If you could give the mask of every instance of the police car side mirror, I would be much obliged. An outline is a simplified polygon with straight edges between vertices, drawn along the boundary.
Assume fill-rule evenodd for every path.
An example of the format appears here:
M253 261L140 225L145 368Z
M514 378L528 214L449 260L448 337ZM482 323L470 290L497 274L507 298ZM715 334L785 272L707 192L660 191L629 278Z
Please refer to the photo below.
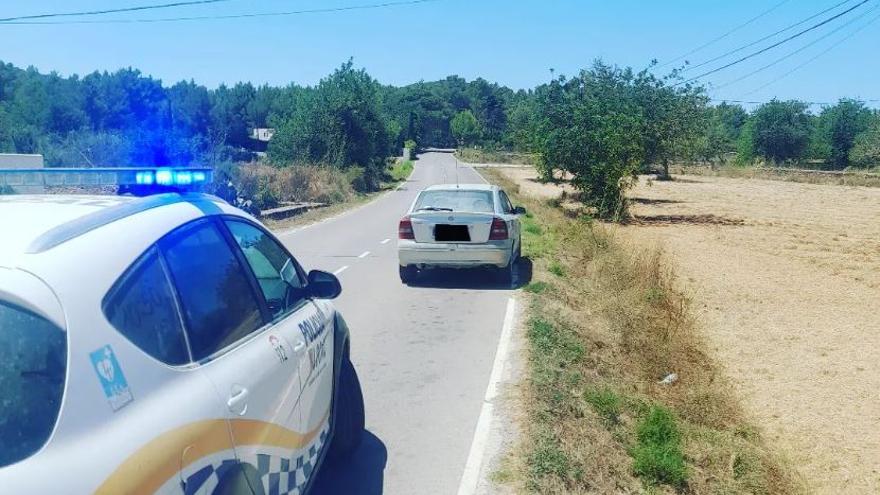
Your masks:
M525 215L527 212L525 208L521 206L518 206L514 208L514 214L519 215Z
M317 299L333 299L339 296L342 290L341 284L336 276L330 273L318 270L314 270L308 273L308 288L310 296Z

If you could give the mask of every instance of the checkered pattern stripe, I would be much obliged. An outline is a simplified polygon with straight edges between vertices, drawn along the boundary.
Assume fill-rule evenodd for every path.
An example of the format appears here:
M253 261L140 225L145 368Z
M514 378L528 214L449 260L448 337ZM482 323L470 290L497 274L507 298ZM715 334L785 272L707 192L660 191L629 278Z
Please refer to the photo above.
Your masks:
M229 469L233 468L236 464L236 461L232 459L228 459L209 464L189 476L186 480L183 491L184 495L193 495L197 493L210 493L218 486L219 482Z
M301 495L303 489L312 475L318 459L318 455L326 442L329 434L329 422L308 448L300 451L301 455L288 457L264 454L257 454L255 464L263 482L264 490L267 495Z
M290 456L263 454L256 454L243 460L253 465L259 472L266 495L302 495L302 491L313 473L318 456L327 440L329 433L329 421L318 436L307 448L292 452ZM228 470L235 466L236 461L231 459L225 459L207 465L188 477L184 486L184 495L193 495L197 493L212 493ZM301 452L300 456L295 454Z

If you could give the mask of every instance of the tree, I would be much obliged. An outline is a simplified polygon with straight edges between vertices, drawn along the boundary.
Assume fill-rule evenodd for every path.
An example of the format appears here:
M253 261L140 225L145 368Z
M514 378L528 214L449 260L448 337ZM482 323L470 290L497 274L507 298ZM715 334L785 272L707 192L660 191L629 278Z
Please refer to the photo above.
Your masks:
M319 83L313 91L300 93L293 103L295 107L289 118L282 122L268 149L270 157L278 163L297 161L330 164L341 168L356 167L364 169L365 188L375 189L384 171L385 161L392 151L385 120L381 110L381 103L378 83L362 69L356 70L350 60Z
M473 145L480 135L479 123L473 113L469 110L465 110L456 114L450 123L451 131L457 142L467 146Z
M552 82L547 90L541 92L542 121L541 126L541 149L543 161L572 174L572 185L580 191L586 204L595 208L599 218L622 220L627 216L627 205L624 194L625 190L632 185L635 174L645 155L645 124L643 112L633 95L634 76L631 70L623 70L598 62L589 70L584 70L576 77L569 80L560 77Z
M849 156L855 140L856 136L868 129L872 115L870 110L861 102L849 99L841 99L837 105L824 109L819 119L824 125L816 126L821 132L830 152L829 157L833 168L841 169L849 166Z
M874 114L871 120L869 127L855 138L849 157L853 165L866 168L873 166L880 166L880 114Z
M762 105L753 114L752 145L756 154L777 163L799 158L803 156L809 142L811 130L811 122L806 103L792 100L788 101L773 100Z
M688 85L667 85L667 80L659 78L644 70L633 81L632 90L644 116L645 132L644 137L646 146L645 161L651 164L661 164L663 168L661 178L670 179L669 164L675 158L696 155L698 143L706 128L707 116L705 110L708 99L703 93L702 88Z
M703 138L701 154L704 159L724 161L724 156L737 150L739 138L748 119L748 114L741 106L722 103L709 109L705 134Z

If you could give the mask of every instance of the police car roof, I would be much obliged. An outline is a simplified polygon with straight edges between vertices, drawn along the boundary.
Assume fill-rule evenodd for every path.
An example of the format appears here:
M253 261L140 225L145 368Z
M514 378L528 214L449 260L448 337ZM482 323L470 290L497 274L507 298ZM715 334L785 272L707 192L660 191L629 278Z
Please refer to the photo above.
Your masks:
M208 195L167 193L144 197L123 196L49 195L0 195L0 231L3 241L0 245L0 265L15 254L42 252L85 233L115 221L149 209L196 198L223 201Z

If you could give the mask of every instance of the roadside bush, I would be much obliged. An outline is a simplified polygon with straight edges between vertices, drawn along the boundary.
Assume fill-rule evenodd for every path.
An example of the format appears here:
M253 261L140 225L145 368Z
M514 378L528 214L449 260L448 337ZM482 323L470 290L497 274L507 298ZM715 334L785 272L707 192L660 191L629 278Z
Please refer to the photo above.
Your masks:
M349 200L355 193L354 184L362 180L363 170L356 167L343 171L331 166L295 165L279 168L259 163L231 164L221 164L215 168L215 179L218 189L215 193L227 200L241 205L250 201L256 211L274 208L285 202L312 202L333 204Z

